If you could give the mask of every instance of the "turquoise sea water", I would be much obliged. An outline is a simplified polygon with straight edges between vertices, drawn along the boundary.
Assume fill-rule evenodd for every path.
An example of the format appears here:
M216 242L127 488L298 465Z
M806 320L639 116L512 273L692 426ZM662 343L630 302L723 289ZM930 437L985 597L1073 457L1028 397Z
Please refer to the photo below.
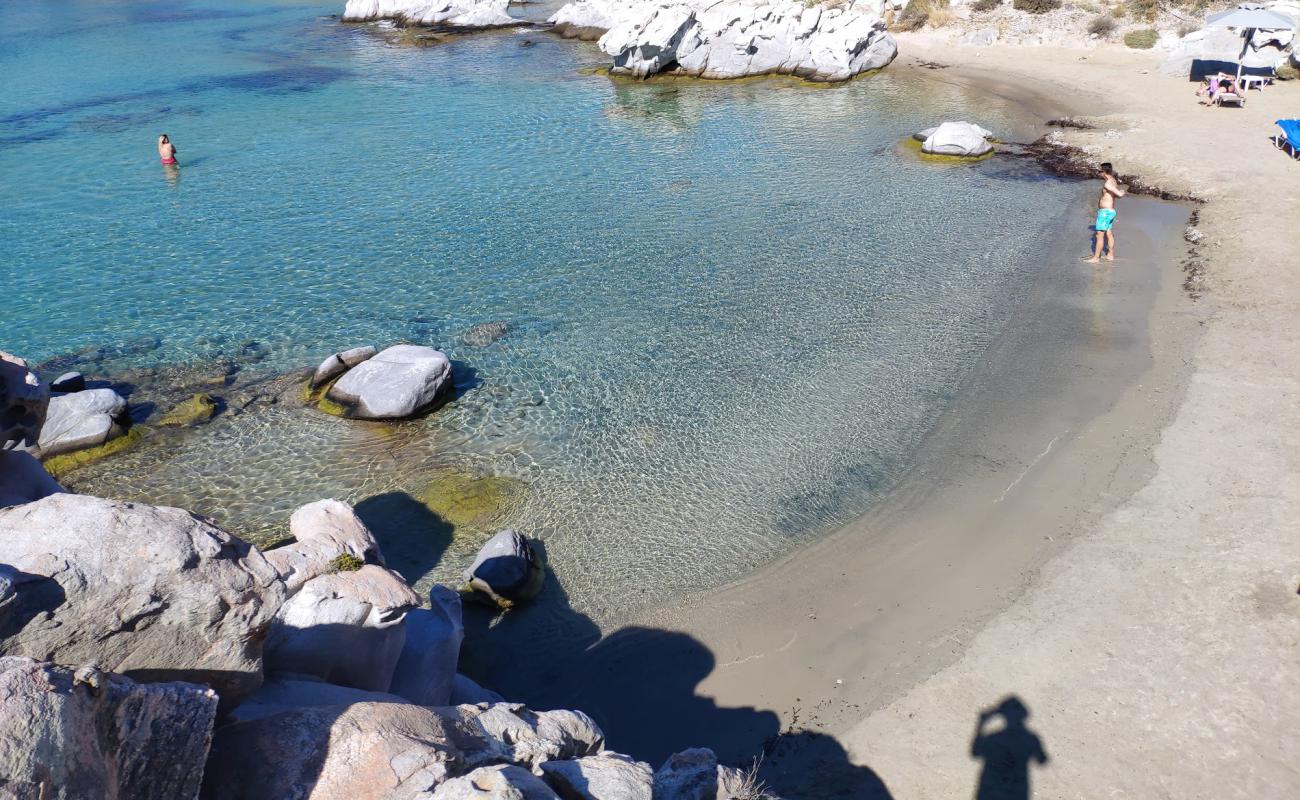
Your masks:
M897 146L907 133L946 118L971 118L1004 132L1028 122L963 90L890 72L829 88L775 79L734 83L617 82L586 69L604 63L596 47L531 30L466 36L425 47L399 46L382 28L339 24L342 2L104 2L0 3L0 275L8 291L0 315L0 348L40 361L90 347L109 346L101 377L143 366L198 363L233 353L254 339L267 357L248 369L272 372L314 365L336 348L408 340L446 348L473 385L453 406L394 432L288 407L235 416L84 472L76 489L188 507L255 537L280 529L294 506L328 495L353 500L416 491L442 466L521 479L528 487L507 521L542 539L574 605L602 621L685 590L718 584L861 512L908 464L913 449L1016 309L1077 189L996 161L953 169L920 162ZM411 531L408 571L444 580L461 569L479 540L433 543L421 557L422 531ZM462 344L466 327L504 320L511 332L487 348ZM166 130L178 146L182 170L169 176L156 161L154 137Z

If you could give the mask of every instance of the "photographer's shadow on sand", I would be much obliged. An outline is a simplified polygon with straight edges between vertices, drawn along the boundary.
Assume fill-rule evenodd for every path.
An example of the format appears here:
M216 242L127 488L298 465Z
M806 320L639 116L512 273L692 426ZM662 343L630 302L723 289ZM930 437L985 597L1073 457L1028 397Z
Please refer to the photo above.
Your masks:
M489 609L466 607L466 653L472 654L472 663L462 662L462 669L508 697L538 709L577 708L589 714L607 735L607 746L658 766L672 753L692 747L709 747L718 754L720 764L744 768L761 759L758 777L785 800L846 797L855 800L887 800L892 796L872 769L852 764L842 747L831 737L816 731L783 731L776 712L748 707L719 707L713 699L696 693L697 686L717 668L714 654L698 640L679 632L639 626L624 627L603 638L594 622L571 608L566 594L551 572L542 593L532 604L498 617Z
M1027 800L1031 797L1030 762L1046 765L1049 758L1038 735L1025 725L1031 712L1015 694L1005 697L997 706L980 711L970 749L971 757L983 762L974 800ZM989 724L1000 718L1004 721L1000 728L988 730Z

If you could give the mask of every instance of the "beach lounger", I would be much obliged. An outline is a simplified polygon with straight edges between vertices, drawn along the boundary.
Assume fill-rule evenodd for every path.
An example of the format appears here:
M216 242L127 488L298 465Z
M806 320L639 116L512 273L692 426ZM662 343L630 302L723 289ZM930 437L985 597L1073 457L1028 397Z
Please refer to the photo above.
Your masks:
M1220 106L1231 104L1240 107L1244 106L1246 99L1244 95L1234 91L1230 91L1220 90L1214 97L1214 104Z
M1293 158L1300 158L1300 119L1277 120L1276 123L1282 131L1273 137L1275 145L1280 149L1285 150L1289 149Z

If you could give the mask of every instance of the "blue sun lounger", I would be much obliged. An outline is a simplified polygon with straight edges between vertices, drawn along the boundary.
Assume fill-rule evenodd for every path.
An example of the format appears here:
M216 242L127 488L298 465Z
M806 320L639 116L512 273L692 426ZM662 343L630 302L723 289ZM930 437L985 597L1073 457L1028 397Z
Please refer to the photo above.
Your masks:
M1281 133L1276 134L1273 138L1276 146L1280 149L1289 149L1293 158L1300 158L1300 119L1276 120L1277 125L1281 128Z

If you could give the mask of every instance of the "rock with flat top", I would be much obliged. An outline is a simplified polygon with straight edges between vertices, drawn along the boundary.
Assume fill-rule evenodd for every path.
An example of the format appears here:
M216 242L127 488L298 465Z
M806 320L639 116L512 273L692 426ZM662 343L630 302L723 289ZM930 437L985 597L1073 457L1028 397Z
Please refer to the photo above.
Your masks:
M718 762L714 752L706 748L693 748L671 755L653 775L653 800L718 800Z
M77 669L39 662L23 657L2 657L0 665L0 797L37 800L190 800L196 798L208 751L218 700L208 687L179 682L142 684L88 665Z
M46 418L50 394L49 387L29 368L25 360L0 350L0 450L6 450L12 447L36 447L43 424Z
M398 574L378 565L365 564L356 570L331 573L307 581L279 609L266 644L266 668L269 673L293 673L314 676L334 684L372 691L387 692L405 639L404 617L421 601Z
M507 13L508 0L347 0L343 16L344 21L364 21L387 19L405 24L448 29L479 29L514 26L522 23Z
M449 780L441 785L433 792L432 800L560 800L543 780L527 770L514 765L497 765L489 767L480 767L467 775Z
M45 421L38 440L39 453L43 458L100 445L125 432L127 401L110 388L97 388L69 394L55 395L50 399Z
M93 663L141 682L181 680L209 685L220 693L223 708L231 708L260 685L262 677L262 641L286 593L278 575L257 549L225 532L207 520L178 509L61 493L0 511L0 561L15 569L14 597L0 609L0 652L64 664Z
M38 460L27 452L0 450L0 508L31 502L65 490L58 483L45 469Z
M468 774L481 767L512 763L530 769L544 761L580 757L599 752L604 738L588 717L573 711L532 712L522 706L509 704L436 708L399 704L363 702L346 705L298 709L226 726L217 731L204 778L203 797L209 800L267 800L301 797L359 800L423 797L450 779Z
M548 761L538 765L544 780L563 800L652 800L653 786L653 774L649 765L620 754L607 752L568 761Z
M376 348L372 346L361 346L332 354L317 367L310 381L310 386L314 388L324 384L377 354Z
M440 706L450 704L464 632L459 593L444 586L434 585L430 592L430 607L413 609L407 613L405 621L405 642L394 671L389 691L420 705Z
M375 538L348 503L327 498L298 508L290 517L289 530L295 542L267 551L264 556L279 572L290 594L297 592L307 581L333 571L340 557L350 557L361 563L385 565Z
M228 715L230 722L247 721L291 710L303 708L350 705L356 703L368 702L405 704L410 701L394 694L351 688L325 682L314 676L285 674L269 676L260 688Z
M346 372L328 391L329 398L348 407L353 416L363 419L398 419L412 416L429 408L443 393L451 388L451 365L445 354L432 348L413 345L396 345L386 349Z
M989 132L979 126L964 122L945 122L936 128L922 144L922 153L962 157L979 157L992 152L993 147L988 140Z
M493 536L480 550L471 566L466 570L463 577L470 587L503 609L536 596L542 587L545 575L545 566L541 557L525 537L513 530L504 530Z

